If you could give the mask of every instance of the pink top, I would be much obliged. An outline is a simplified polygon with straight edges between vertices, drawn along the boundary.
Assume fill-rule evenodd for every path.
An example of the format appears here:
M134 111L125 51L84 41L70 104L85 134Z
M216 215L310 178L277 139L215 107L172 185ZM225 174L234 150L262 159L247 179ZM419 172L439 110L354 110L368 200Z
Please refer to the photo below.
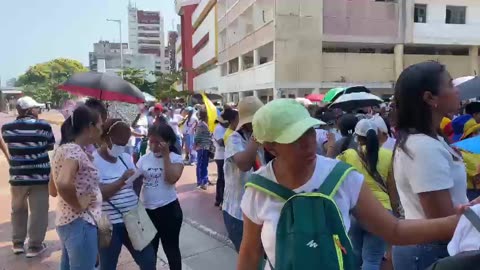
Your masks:
M62 167L62 161L68 159L74 160L78 162L79 168L74 180L77 193L77 196L92 194L96 194L96 200L88 206L88 211L94 216L96 220L99 220L101 216L101 209L102 197L99 185L99 172L92 162L91 158L78 144L65 144L56 149L54 156L52 169L55 176L59 175L59 173ZM78 212L67 203L59 195L58 200L56 220L56 225L60 226L68 224L80 217L84 219L91 224L95 225L94 221L86 211L82 212ZM57 182L62 180L55 177L53 181Z

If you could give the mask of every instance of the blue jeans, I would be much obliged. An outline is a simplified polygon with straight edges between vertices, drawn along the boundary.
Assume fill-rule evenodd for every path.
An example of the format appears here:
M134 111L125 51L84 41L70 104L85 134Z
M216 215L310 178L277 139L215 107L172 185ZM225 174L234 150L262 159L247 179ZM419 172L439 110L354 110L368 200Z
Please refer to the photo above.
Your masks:
M193 148L194 140L194 136L189 134L185 134L185 136L184 136L187 154L189 155L189 161L190 163L194 163L196 161L195 156L195 152Z
M231 216L225 211L223 211L223 215L224 221L227 231L229 238L233 243L237 253L239 252L243 235L243 221L235 218Z
M423 270L430 266L438 260L449 256L447 249L447 244L437 243L430 244L421 245L401 246L393 246L392 253L394 269L397 270Z
M197 152L197 164L196 168L197 184L198 186L202 186L208 184L208 174L209 154L209 150L205 149L199 149Z
M352 242L353 248L356 256L358 260L358 265L360 265L362 270L380 270L381 264L387 247L387 243L381 238L376 236L365 230L357 220L353 217L351 217L351 227L349 233L350 238Z
M132 245L130 240L124 223L119 224L113 224L112 240L109 247L100 249L100 262L101 270L113 270L117 269L118 259L123 245L127 248L135 261L141 270L156 270L156 255L152 246L150 244L141 251L135 250Z
M60 266L60 270L94 270L98 252L98 243L97 228L93 225L87 222L82 218L78 218L70 223L56 228L62 245L62 254Z

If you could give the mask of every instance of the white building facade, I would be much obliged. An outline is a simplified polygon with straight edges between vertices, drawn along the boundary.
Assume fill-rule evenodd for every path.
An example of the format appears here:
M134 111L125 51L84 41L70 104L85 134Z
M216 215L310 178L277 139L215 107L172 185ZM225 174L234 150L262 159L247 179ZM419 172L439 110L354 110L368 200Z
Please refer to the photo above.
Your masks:
M204 91L210 93L218 93L220 76L220 69L217 65L217 57L218 53L217 44L217 36L216 32L217 26L217 19L216 0L201 0L198 4L192 15L192 24L193 28L192 43L193 52L192 67L196 71L195 76L193 79L193 92L199 92Z
M400 1L352 0L202 0L196 3L190 20L185 20L193 29L191 35L193 53L182 52L185 48L186 33L182 33L177 46L177 61L180 68L190 60L192 64L188 70L194 70L193 91L221 92L227 101L236 102L245 96L254 95L266 102L274 98L285 97L302 97L313 92L324 92L331 88L364 85L377 94L391 94L396 80L405 67L423 61L434 60L446 65L453 77L478 74L479 69L480 21L480 2L475 0L404 0Z
M133 6L129 5L128 10L129 48L132 50L134 54L140 54L153 55L155 58L155 70L158 72L168 72L170 69L170 63L167 52L165 49L164 19L160 12L156 11L146 11L140 10Z

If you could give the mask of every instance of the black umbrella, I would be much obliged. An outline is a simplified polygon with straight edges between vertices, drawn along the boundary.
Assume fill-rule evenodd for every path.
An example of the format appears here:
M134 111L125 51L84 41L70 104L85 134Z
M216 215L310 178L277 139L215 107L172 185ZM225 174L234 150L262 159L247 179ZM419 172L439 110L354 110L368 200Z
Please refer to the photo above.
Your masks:
M464 77L461 77L454 80L453 83L459 90L460 98L462 100L467 100L473 98L480 97L480 77L476 76L468 76Z
M64 83L59 86L60 89L71 93L77 95L93 97L100 100L125 102L134 104L139 103L144 103L145 99L144 94L134 85L115 75L97 72L86 72L84 73L77 73L73 75Z

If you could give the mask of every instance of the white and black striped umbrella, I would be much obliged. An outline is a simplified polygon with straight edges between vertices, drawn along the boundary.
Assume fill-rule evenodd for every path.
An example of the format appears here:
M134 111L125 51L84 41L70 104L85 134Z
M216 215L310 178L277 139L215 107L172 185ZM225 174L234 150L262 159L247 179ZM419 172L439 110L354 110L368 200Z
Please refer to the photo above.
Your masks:
M369 93L361 92L356 93L344 94L337 98L329 107L332 108L338 108L348 112L351 111L362 108L367 107L373 106L377 106L384 102L382 99L375 95Z

